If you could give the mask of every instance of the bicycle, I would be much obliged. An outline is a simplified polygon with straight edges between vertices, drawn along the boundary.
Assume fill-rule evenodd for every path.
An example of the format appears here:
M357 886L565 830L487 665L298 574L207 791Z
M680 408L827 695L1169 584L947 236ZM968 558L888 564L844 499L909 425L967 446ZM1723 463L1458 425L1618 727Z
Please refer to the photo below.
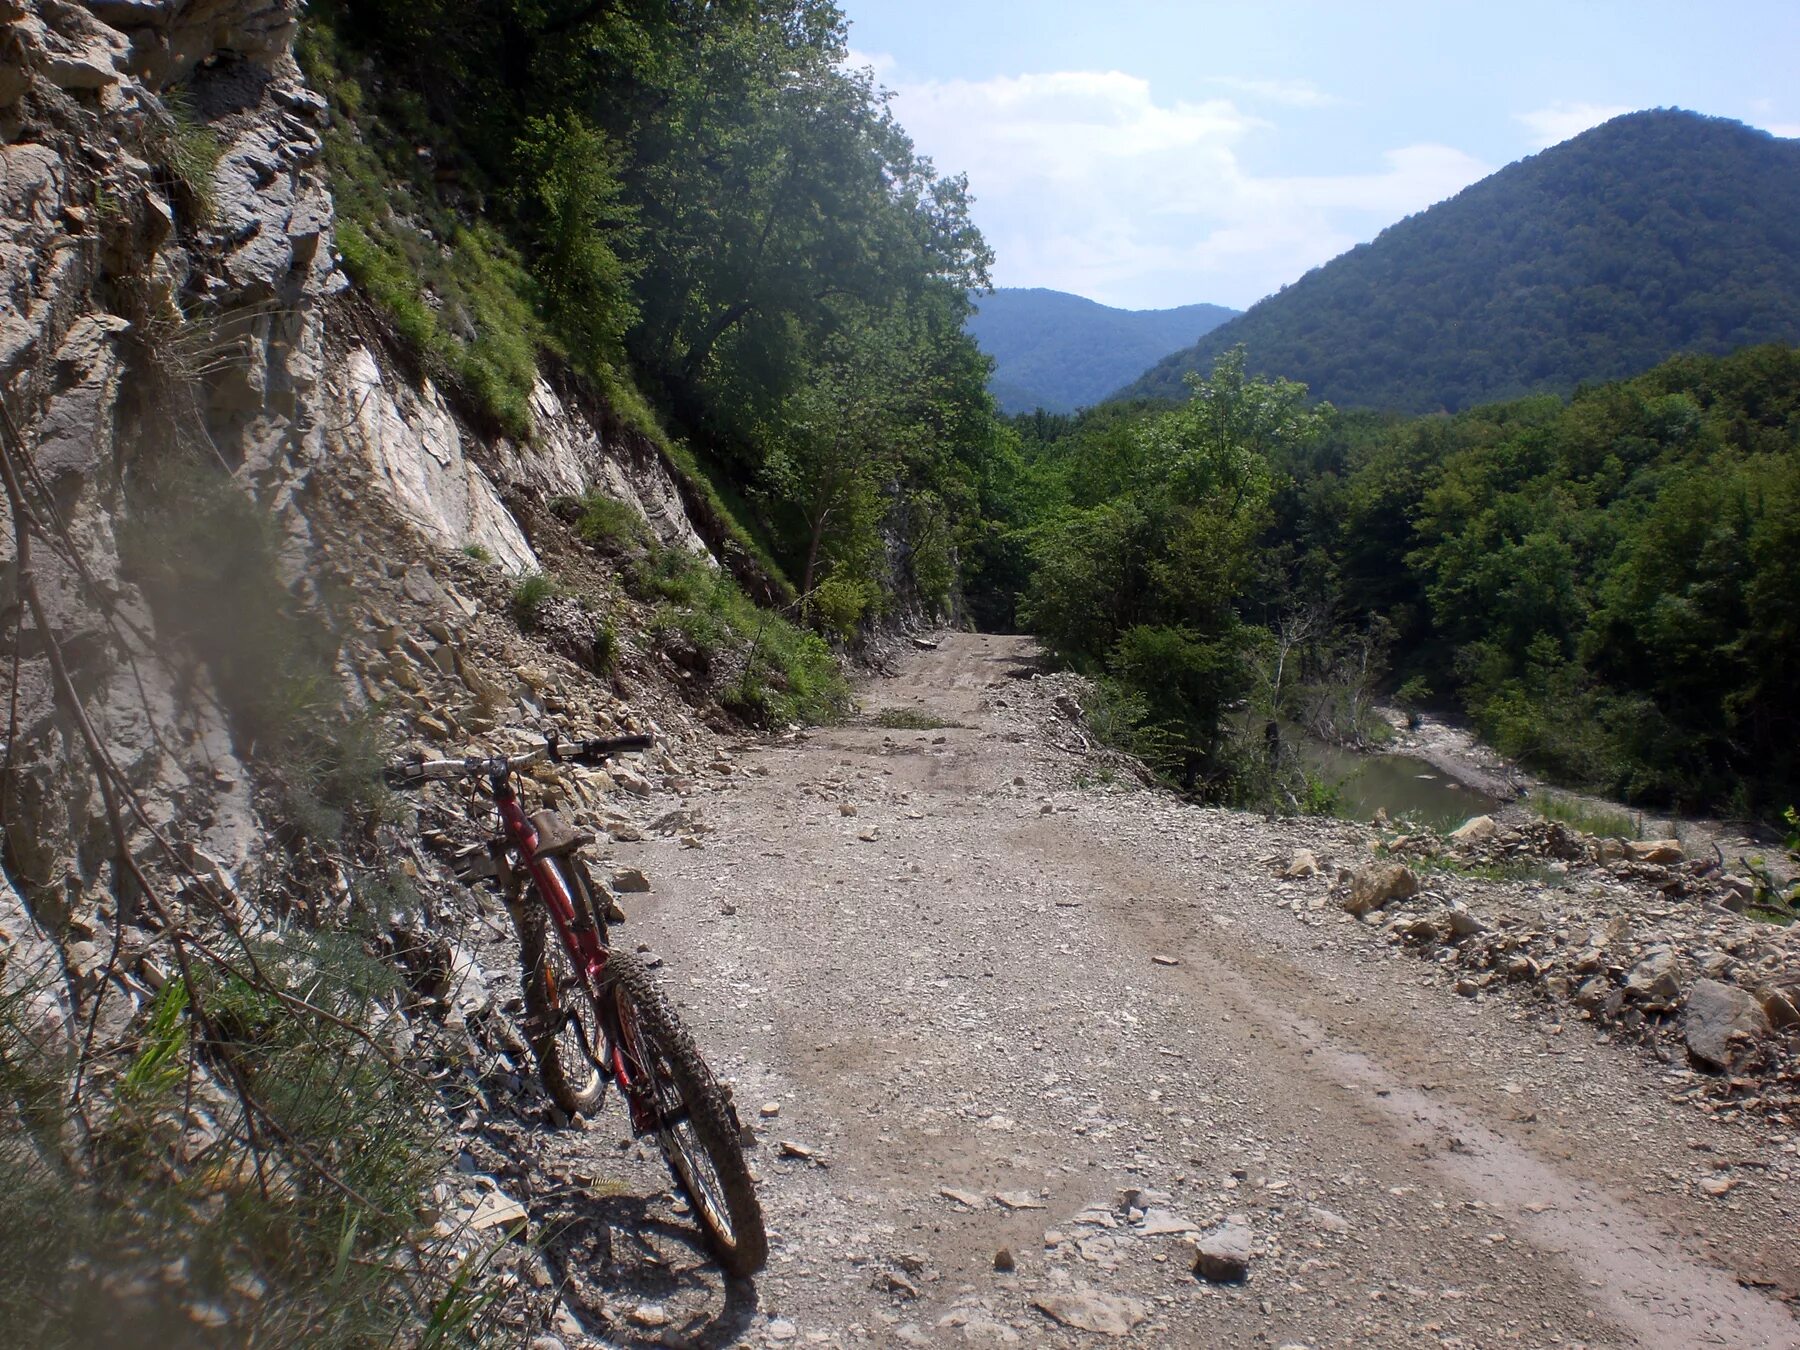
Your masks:
M763 1267L769 1250L762 1214L739 1140L742 1132L729 1092L717 1082L645 963L636 955L609 947L606 909L595 904L595 887L578 850L593 839L571 828L553 809L526 817L513 779L524 769L544 761L599 767L615 755L648 749L653 738L640 735L563 742L552 732L541 746L518 755L426 760L422 755L389 767L389 783L402 788L437 780L483 781L502 828L485 846L486 861L464 869L467 877L491 880L505 897L519 936L527 1036L547 1094L572 1117L591 1116L600 1108L608 1080L617 1085L626 1101L634 1136L656 1135L666 1164L692 1206L720 1265L730 1274L744 1277ZM549 942L546 915L559 940Z

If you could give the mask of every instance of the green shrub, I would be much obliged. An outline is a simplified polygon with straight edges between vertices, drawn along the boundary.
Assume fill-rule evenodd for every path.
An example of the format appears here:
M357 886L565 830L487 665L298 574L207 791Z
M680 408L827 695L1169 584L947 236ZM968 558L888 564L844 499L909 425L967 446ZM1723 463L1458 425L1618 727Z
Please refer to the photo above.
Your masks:
M559 593L554 579L540 573L532 573L524 576L515 584L511 599L513 618L521 631L530 631L538 625L544 605Z
M1340 784L1331 781L1316 773L1306 772L1303 776L1301 787L1296 796L1299 814L1310 816L1333 817L1340 813L1343 803L1343 793Z
M708 667L718 671L735 662L742 664L721 693L722 700L733 713L758 726L839 721L850 707L850 690L834 655L822 639L775 612L758 607L727 574L677 550L659 550L643 582L649 593L662 598L648 626L653 636L679 635L705 656Z
M624 502L601 493L591 493L581 499L579 516L575 526L576 534L591 545L619 548L648 547L652 542L648 528L639 513Z
M611 675L617 669L620 643L616 627L609 619L597 625L594 638L593 658L595 671L604 675Z
M845 641L852 637L871 604L871 587L866 581L833 575L817 585L807 601L809 616L826 632Z
M1123 681L1100 676L1082 694L1081 707L1089 729L1100 743L1141 760L1152 772L1166 781L1175 781L1182 764L1179 738L1172 730L1153 721L1147 695Z
M1533 812L1542 819L1561 822L1584 833L1604 838L1637 839L1642 836L1641 817L1635 818L1626 812L1593 805L1572 797L1547 792L1534 794L1531 801Z

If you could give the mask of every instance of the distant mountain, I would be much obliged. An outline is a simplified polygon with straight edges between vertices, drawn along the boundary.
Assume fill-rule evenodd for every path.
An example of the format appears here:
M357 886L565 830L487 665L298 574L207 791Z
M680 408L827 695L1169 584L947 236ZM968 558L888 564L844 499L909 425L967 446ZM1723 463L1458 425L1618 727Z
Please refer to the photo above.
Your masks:
M1119 396L1183 396L1182 372L1209 368L1220 353L1242 342L1252 371L1303 380L1315 396L1338 404L1416 412L1447 409L1633 375L1678 352L1723 353L1752 342L1800 343L1800 141L1780 139L1738 123L1674 109L1625 115L1512 165L1341 256L1149 369Z
M1100 401L1161 357L1188 344L1239 312L1211 304L1194 304L1171 309L1136 311L1112 308L1078 296L1047 289L1004 288L978 300L978 311L968 320L967 329L997 367L989 387L1005 412L1025 412L1039 408L1066 413Z

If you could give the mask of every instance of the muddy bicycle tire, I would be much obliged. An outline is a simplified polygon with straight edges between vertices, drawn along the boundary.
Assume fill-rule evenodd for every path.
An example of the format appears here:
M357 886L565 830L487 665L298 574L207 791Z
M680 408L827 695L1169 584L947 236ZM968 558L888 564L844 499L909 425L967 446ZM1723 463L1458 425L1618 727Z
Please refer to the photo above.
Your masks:
M682 1022L656 984L649 969L633 954L613 951L607 971L615 997L622 1047L645 1075L658 1107L660 1141L665 1161L700 1222L717 1261L728 1274L743 1277L763 1268L768 1254L766 1230L728 1096L711 1073ZM666 1111L678 1116L674 1124L661 1123Z
M603 1100L606 1081L590 1054L599 1034L587 995L541 901L534 894L511 906L519 937L526 1038L537 1061L542 1084L553 1101L571 1116L593 1114Z

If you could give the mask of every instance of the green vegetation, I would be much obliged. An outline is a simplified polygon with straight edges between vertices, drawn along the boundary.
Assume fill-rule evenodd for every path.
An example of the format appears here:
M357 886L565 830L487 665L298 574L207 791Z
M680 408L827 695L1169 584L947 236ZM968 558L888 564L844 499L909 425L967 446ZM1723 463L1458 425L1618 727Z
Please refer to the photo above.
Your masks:
M197 119L190 96L184 88L171 88L162 96L163 110L167 120L153 131L150 142L177 189L179 196L196 221L205 222L211 219L216 209L216 174L222 148L218 134Z
M638 513L625 503L601 493L593 493L583 498L579 505L580 513L575 526L578 536L591 545L609 545L617 548L648 547L651 541L648 527Z
M553 578L540 573L530 573L520 578L513 588L511 602L514 621L522 631L530 631L538 625L544 605L559 593L558 585Z
M1634 380L1585 389L1568 402L1546 396L1418 420L1306 407L1300 386L1247 376L1241 354L1229 352L1181 409L1112 403L1075 417L1018 417L1019 469L993 499L1008 525L989 534L984 566L1021 582L1017 615L1067 661L1099 678L1088 714L1098 733L1194 791L1233 801L1303 803L1307 785L1266 754L1256 729L1286 721L1338 741L1369 740L1377 696L1386 689L1414 710L1433 700L1462 705L1491 744L1558 782L1638 804L1770 815L1800 782L1800 448L1800 351L1761 346L1724 358L1680 357Z
M1091 716L1102 739L1141 756L1162 774L1203 795L1244 799L1246 758L1234 745L1225 712L1254 689L1248 655L1259 639L1239 610L1255 579L1256 541L1270 522L1275 480L1270 456L1318 436L1325 414L1305 408L1303 386L1247 378L1240 353L1223 360L1211 380L1193 379L1188 403L1172 411L1089 416L1035 452L1034 485L1022 494L1038 514L1025 528L1030 571L1018 615L1057 656L1101 680Z
M933 714L915 708L887 708L881 710L870 719L873 725L881 728L924 732L961 727L963 724L943 719Z
M1100 402L1166 355L1184 347L1236 315L1237 311L1210 304L1192 304L1170 309L1131 311L1105 306L1081 297L1047 289L999 288L978 300L966 326L985 354L995 361L989 387L1004 412L1023 413L1039 409L1062 414Z
M1541 819L1562 822L1581 832L1601 838L1638 839L1643 833L1641 819L1624 812L1592 804L1570 796L1551 793L1537 793L1531 799L1532 810Z
M69 1117L70 1060L41 1039L41 991L10 981L0 1002L0 1257L0 1315L18 1343L54 1347L192 1338L197 1325L230 1325L233 1340L272 1345L354 1347L414 1342L434 1324L477 1331L487 1292L419 1217L419 1199L448 1156L442 1116L423 1078L370 1041L404 991L359 936L288 929L272 940L228 935L196 917L184 938L195 982L169 977L116 1061L106 1048L82 1053L81 1099ZM199 960L197 948L211 941L213 958Z
M628 584L640 597L659 601L649 627L678 665L708 682L726 707L750 723L766 726L839 721L852 704L849 688L831 650L817 634L802 628L779 613L756 606L729 575L677 550L656 549L649 565L627 575Z
M1298 379L1338 406L1430 413L1543 391L1565 394L1581 382L1631 377L1680 352L1723 354L1747 344L1800 341L1800 145L1726 120L1663 109L1627 115L1511 166L1344 254L1154 367L1125 391L1127 396L1180 397L1182 371L1207 369L1233 345L1247 345L1254 371Z
M1755 896L1747 911L1754 917L1777 923L1785 924L1800 920L1800 876L1795 876L1784 883L1778 880L1768 866L1765 858L1760 855L1747 860L1755 880ZM1781 815L1787 830L1784 846L1791 866L1800 866L1800 810L1790 804Z
M1308 456L1289 462L1274 529L1263 542L1288 594L1340 616L1378 614L1389 627L1399 675L1458 698L1491 744L1557 780L1634 803L1766 813L1787 802L1800 778L1800 713L1792 693L1800 684L1800 351L1762 346L1723 358L1678 358L1635 380L1583 390L1569 403L1544 397L1410 422L1346 414Z

